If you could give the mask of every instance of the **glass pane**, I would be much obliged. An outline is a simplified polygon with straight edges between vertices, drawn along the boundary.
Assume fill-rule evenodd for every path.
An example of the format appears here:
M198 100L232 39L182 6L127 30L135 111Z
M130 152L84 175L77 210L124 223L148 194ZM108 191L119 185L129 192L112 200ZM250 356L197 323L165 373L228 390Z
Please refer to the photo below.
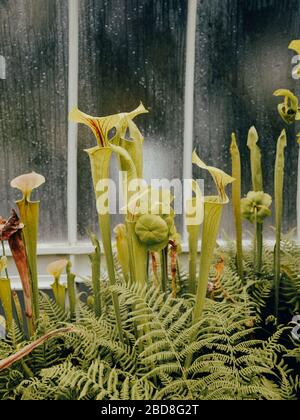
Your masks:
M135 109L141 100L151 113L137 120L145 137L145 178L182 178L183 134L183 108L186 22L187 0L117 0L113 1L95 0L81 0L80 25L81 30L80 47L80 109L93 115L104 115ZM96 213L88 159L81 150L91 145L95 145L95 141L86 128L80 126L79 137L79 234L82 239L86 237L85 228L91 224L96 230Z
M273 97L273 92L280 87L296 91L297 83L293 80L291 60L294 54L287 48L291 39L300 39L300 3L296 1L268 0L234 1L230 0L199 0L198 5L196 86L195 133L196 146L201 156L207 163L230 171L231 165L229 150L231 133L237 131L243 162L243 193L246 194L251 188L249 153L247 146L247 131L254 124L260 135L263 152L263 165L265 181L265 191L273 195L274 162L277 139L282 129L287 127L280 118L277 111L278 98ZM288 166L285 188L284 229L287 230L296 226L297 159L299 150L295 141L295 128L288 128L289 141L286 155ZM225 213L223 228L229 233L232 225L229 205ZM212 181L205 177L207 192L211 193ZM199 172L195 169L195 175L199 176ZM269 223L274 224L274 218Z
M44 175L48 182L38 191L38 196L41 201L41 230L40 235L42 241L59 241L67 239L67 227L66 210L67 200L66 191L67 169L67 51L68 45L67 32L67 2L56 0L16 0L12 1L0 0L0 55L5 56L7 68L6 80L0 80L0 215L7 216L18 194L9 187L10 180L23 173L35 171Z

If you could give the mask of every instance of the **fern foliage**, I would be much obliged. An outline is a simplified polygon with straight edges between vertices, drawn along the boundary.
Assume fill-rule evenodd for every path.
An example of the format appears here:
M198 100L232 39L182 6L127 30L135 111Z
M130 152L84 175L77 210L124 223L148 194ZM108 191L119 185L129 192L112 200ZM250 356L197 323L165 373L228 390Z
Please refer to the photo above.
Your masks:
M150 274L148 285L128 284L123 280L121 270L117 270L117 283L112 289L109 285L106 272L102 271L102 314L100 318L96 317L87 297L93 295L89 279L85 279L85 292L79 295L74 323L75 329L51 340L36 348L26 357L0 373L0 399L23 400L255 400L291 400L299 398L300 379L296 374L300 361L299 343L292 340L292 328L287 321L283 327L276 327L272 318L273 283L271 250L264 250L262 273L256 274L251 263L251 250L245 253L245 276L244 281L238 276L234 253L220 248L216 252L216 266L221 257L224 261L222 271L212 267L209 288L203 317L199 323L193 325L194 296L187 294L188 277L183 268L178 266L177 275L177 298L171 292L171 278L169 291L163 294ZM299 251L287 242L283 248L283 261L281 295L282 312L297 315L299 295L297 273L297 256ZM41 307L41 318L33 341L51 331L70 325L69 311L64 312L48 295L42 293L40 297ZM0 341L0 360L12 355L28 343L15 323L7 338ZM119 341L111 299L112 291L118 294L124 338L123 344Z

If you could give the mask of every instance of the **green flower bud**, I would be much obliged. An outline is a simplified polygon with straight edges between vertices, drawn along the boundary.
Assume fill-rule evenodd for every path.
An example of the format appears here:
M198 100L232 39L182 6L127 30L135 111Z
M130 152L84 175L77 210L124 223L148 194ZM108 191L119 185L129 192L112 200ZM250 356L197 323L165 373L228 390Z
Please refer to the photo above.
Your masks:
M92 296L88 296L87 300L87 304L89 307L93 307L94 305L94 297Z
M249 192L246 198L241 200L241 206L242 216L254 224L256 220L259 223L263 223L263 220L271 215L271 211L270 208L272 204L272 198L270 195L263 192Z
M168 225L165 220L159 216L155 215L147 214L149 215L144 215L139 218L136 224L135 230L138 237L141 242L145 244L149 247L152 247L163 243L168 241L169 229Z

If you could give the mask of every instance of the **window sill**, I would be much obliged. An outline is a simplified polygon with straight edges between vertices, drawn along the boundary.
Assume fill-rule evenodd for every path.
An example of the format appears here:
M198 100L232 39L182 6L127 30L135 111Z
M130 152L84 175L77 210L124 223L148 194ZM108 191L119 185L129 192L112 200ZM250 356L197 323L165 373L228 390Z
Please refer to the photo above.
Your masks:
M39 244L37 250L37 255L40 256L63 255L84 255L93 252L93 248L91 244L87 242L83 242L76 245L70 245L67 243L51 243ZM10 247L6 247L6 252L7 256L11 256L11 252L9 248Z
M94 250L90 243L86 242L82 242L75 246L71 246L66 243L40 244L38 247L39 278L39 286L41 290L46 290L50 289L53 282L53 279L47 273L46 266L57 257L65 257L67 258L71 256L75 257L73 263L73 271L78 275L77 280L80 284L80 277L90 276L90 265L87 256ZM13 288L17 290L21 290L21 283L15 269L10 271L13 274L10 276ZM188 248L187 242L182 247L183 251L182 260L184 265L188 264L187 258ZM275 242L273 240L269 240L264 243L269 247L274 247ZM243 242L245 248L249 248L251 245L250 239ZM220 246L224 246L227 244L223 241L218 241ZM66 276L62 276L62 282L66 282ZM7 255L11 256L10 250L7 250ZM14 265L11 260L12 266Z
M59 255L63 256L76 255L80 256L81 255L87 255L93 252L93 246L88 242L80 242L76 245L70 245L67 243L57 243L39 244L37 251L38 256L52 256ZM264 242L268 246L274 246L275 242L274 240L268 240ZM246 239L243 243L246 248L251 246L251 241ZM182 246L183 252L188 252L188 244L185 242ZM226 246L226 242L221 240L218 242L220 246ZM10 248L6 247L6 252L7 256L11 256Z

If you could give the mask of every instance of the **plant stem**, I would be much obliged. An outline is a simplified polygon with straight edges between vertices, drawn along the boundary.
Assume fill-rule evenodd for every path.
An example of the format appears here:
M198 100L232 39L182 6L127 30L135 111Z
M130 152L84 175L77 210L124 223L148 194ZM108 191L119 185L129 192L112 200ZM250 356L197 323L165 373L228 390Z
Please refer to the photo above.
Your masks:
M163 293L166 293L168 288L168 247L167 247L161 251L161 285Z
M232 160L232 177L235 178L235 181L232 185L232 196L235 226L236 230L236 243L237 263L237 267L240 278L243 279L244 275L243 258L242 230L242 225L241 202L241 161L239 149L237 143L235 134L232 134L231 152Z
M38 322L39 316L39 289L38 284L37 261L37 246L38 236L39 214L39 210L40 206L39 202L32 202L27 200L27 197L22 200L17 202L18 207L20 212L21 220L24 223L23 236L27 256L30 275L30 279L32 299L32 305L34 314L35 322Z
M102 148L96 147L85 151L89 154L91 166L93 182L99 219L99 224L103 245L106 260L106 264L109 278L110 286L114 286L116 282L113 253L112 248L112 241L110 217L109 213L102 212L103 209L99 208L98 200L101 200L101 189L99 192L98 186L101 181L109 179L109 172L111 157L113 152L111 148ZM124 344L124 339L122 327L118 295L114 292L112 292L112 298L116 321L116 325L120 341Z
M122 224L123 225L119 224L114 230L114 231L116 239L116 244L118 260L121 267L124 279L126 284L128 283L130 276L130 270L129 251L128 246L127 235L126 226Z
M253 263L253 267L254 273L257 268L257 263L258 257L257 259L258 253L258 239L257 241L258 235L258 230L257 213L257 209L255 208L254 230L254 246Z
M172 283L172 287L173 297L176 298L177 296L177 265L178 267L177 260L177 245L174 243L171 247L171 269Z
M14 289L14 291L12 291L12 295L14 303L15 309L17 316L18 321L20 329L20 330L24 332L24 326L22 312L22 307L17 293Z
M135 232L136 222L127 220L126 224L127 230L127 238L129 254L129 262L131 277L132 282L137 283L143 286L147 283L147 275L148 255L148 251L146 245L142 244L139 240Z
M110 214L106 215L99 215L99 221L100 229L102 236L103 245L104 251L106 258L106 262L110 285L113 286L116 284L116 279L115 275L114 262L112 247L111 239L111 235ZM119 301L118 296L116 292L112 292L112 298L116 319L116 324L119 337L121 342L124 343L123 331L122 328L120 312Z
M94 309L96 317L100 317L102 313L101 302L101 275L100 271L101 267L101 259L100 244L98 240L95 235L91 235L91 237L95 250L89 257L91 262L92 268L92 281L94 296Z
M189 246L189 292L190 294L194 294L196 293L197 279L197 266L198 248L198 244L200 233L200 225L196 225L194 226L188 226Z
M200 267L200 271L194 312L193 317L193 322L194 324L200 321L203 312L207 290L210 270L220 225L223 207L223 204L215 202L209 202L205 202L205 210L202 240L201 262Z
M147 264L146 273L147 283L148 287L150 283L149 279L150 281L150 269L151 265L150 260L150 251L147 251Z
M274 253L275 267L275 315L278 323L279 311L280 286L281 278L281 236L282 224L283 202L284 173L285 163L285 157L284 152L287 145L287 139L285 130L284 129L278 140L277 146L277 150L275 168L275 196L276 238L276 244Z
M54 282L51 286L53 291L54 297L57 304L63 311L65 311L66 295L66 289L65 285L60 284L60 277L56 277L54 280Z
M156 254L153 252L150 253L150 254L152 265L152 270L154 278L154 283L155 287L159 287L158 267L157 259L156 258Z
M220 225L222 214L224 204L217 202L210 201L209 198L204 205L204 221L202 237L202 241L201 260L199 278L196 297L196 301L192 321L193 325L197 324L201 319L206 299L209 276L211 266L215 248ZM192 354L186 360L185 367L189 368L192 362Z
M7 325L7 331L11 329L13 321L13 312L12 299L11 284L9 279L7 278L3 278L3 280L0 276L0 301L1 301L4 312Z
M31 343L19 350L14 354L0 361L0 372L10 368L13 365L18 362L23 360L27 356L32 353L32 351L39 347L49 340L72 332L76 333L76 329L73 327L66 327L68 328L63 328L53 331Z
M34 375L31 369L29 368L24 360L22 360L21 363L23 369L25 373L28 378L33 378L34 376Z
M71 320L74 320L76 316L76 287L75 283L76 275L71 272L71 263L69 263L67 267L67 287L69 300L70 310L70 316Z
M27 321L28 332L30 337L32 336L35 330L35 326L33 317L32 302L32 292L30 282L30 277L26 252L25 246L22 233L19 231L9 238L9 245L16 265L19 273L22 284L25 310L25 314Z
M256 267L258 275L259 274L261 274L262 268L262 262L263 244L263 223L257 223L257 246L256 244L257 252L257 267Z

